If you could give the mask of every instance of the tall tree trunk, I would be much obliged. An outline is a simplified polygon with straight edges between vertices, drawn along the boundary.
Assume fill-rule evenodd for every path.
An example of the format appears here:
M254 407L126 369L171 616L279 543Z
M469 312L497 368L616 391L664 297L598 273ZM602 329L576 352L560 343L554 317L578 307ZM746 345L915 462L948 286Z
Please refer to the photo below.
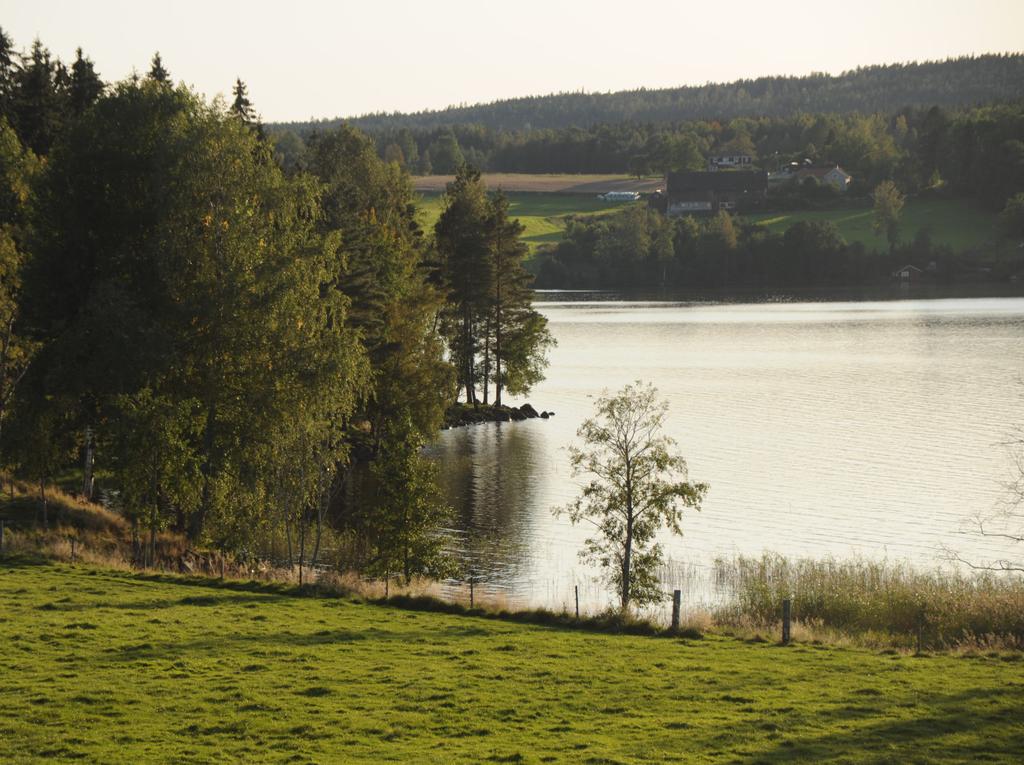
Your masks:
M500 311L500 301L495 327L495 405L499 407L502 403L502 391L503 387L502 370L502 323Z
M154 568L156 564L156 533L157 527L155 514L151 514L150 523L149 556L149 565Z
M627 525L622 568L622 592L621 596L622 604L622 610L625 611L629 608L630 599L632 538L633 534L633 521L631 510L627 519Z
M291 569L294 565L293 545L292 541L291 525L287 511L287 506L285 509L285 526L287 546L288 565Z
M305 513L304 512L300 521L299 536L299 586L301 587L303 583L303 574L305 545L306 527L307 525Z
M44 529L48 529L48 506L45 491L45 479L40 476L39 483L40 497L43 523Z
M202 467L203 483L201 501L199 506L189 519L187 536L190 541L195 542L202 533L206 518L211 508L212 500L214 430L216 419L217 406L215 402L209 405L204 427L203 444L204 451Z
M90 426L86 426L85 430L84 439L83 472L82 495L87 500L91 500L93 496L93 486L94 482L93 475L94 456L93 437L93 433Z
M483 403L486 407L489 402L490 354L490 319L487 320L485 331L484 351L483 374Z

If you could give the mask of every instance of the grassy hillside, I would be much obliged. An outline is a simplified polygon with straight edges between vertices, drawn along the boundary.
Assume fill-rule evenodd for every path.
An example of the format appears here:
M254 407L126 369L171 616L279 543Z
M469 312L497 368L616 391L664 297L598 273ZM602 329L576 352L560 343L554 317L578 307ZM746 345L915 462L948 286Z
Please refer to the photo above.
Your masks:
M940 243L959 251L991 242L997 235L997 215L962 200L928 200L912 199L907 201L900 226L901 240L911 241L920 229L928 229L934 243ZM749 216L753 220L779 233L798 221L833 221L847 242L861 241L869 248L885 250L888 246L884 236L877 235L873 230L873 212L869 206L855 209L777 213L767 213Z
M664 185L664 176L647 177L639 180L633 176L608 174L546 174L524 173L482 173L482 179L489 189L501 189L507 192L525 192L575 194L591 197L610 191L634 191L644 193L653 192ZM455 176L447 175L412 176L413 187L420 192L442 192Z
M525 227L523 238L532 251L542 244L551 244L560 241L565 225L565 217L569 215L587 215L598 214L620 208L629 202L607 202L597 198L596 194L534 193L521 192L517 193L509 192L511 218L518 218ZM419 212L420 224L431 230L441 213L441 195L424 193L421 197Z
M865 763L1018 762L1024 727L1024 664L1018 655L926 658L806 645L786 647L719 637L691 640L603 635L368 605L337 599L297 598L240 583L233 586L21 561L0 562L0 645L4 646L4 682L0 683L0 745L5 763L76 759L112 762L383 762L828 762Z
M907 200L900 226L901 240L911 241L920 229L927 229L935 243L947 245L956 251L988 245L997 237L997 214L960 199ZM612 203L597 199L596 195L518 192L509 194L512 217L518 217L526 227L524 238L532 250L543 244L558 243L564 230L566 216L597 214L613 210L629 203ZM750 215L748 219L779 233L799 221L833 221L847 242L861 241L870 249L886 250L889 246L884 238L873 231L873 214L871 208L866 206L820 211L773 212ZM441 198L439 194L422 193L420 208L420 222L427 228L431 228L440 214Z

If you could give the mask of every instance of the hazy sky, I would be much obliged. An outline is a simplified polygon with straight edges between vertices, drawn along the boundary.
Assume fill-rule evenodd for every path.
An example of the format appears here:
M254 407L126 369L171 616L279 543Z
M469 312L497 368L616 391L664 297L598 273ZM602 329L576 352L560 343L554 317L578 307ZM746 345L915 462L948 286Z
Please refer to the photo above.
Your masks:
M357 115L371 111L415 110L559 91L602 91L723 81L769 74L835 73L865 64L941 58L970 53L1024 50L1024 0L836 0L709 3L680 0L571 0L493 2L453 0L302 1L168 0L158 3L112 0L0 0L0 25L24 49L37 35L59 57L70 62L78 45L93 59L101 76L110 82L147 69L153 52L159 50L171 74L209 96L229 92L237 75L247 82L252 99L266 121Z

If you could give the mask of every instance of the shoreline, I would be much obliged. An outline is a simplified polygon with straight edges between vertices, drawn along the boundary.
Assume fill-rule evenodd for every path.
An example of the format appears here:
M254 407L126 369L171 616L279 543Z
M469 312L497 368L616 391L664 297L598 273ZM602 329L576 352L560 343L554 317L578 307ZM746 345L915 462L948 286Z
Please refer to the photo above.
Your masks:
M543 410L539 412L530 404L526 403L518 407L504 405L482 404L473 405L458 402L449 406L446 411L442 430L484 423L518 422L533 419L550 419L556 412Z

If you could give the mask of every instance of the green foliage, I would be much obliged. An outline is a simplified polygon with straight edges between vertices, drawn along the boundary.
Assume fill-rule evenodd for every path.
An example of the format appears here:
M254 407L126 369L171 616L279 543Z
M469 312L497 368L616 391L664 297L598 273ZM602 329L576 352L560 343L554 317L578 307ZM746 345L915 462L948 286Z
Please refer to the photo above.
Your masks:
M1000 215L1000 222L1006 235L1011 238L1020 239L1024 238L1024 192L1020 192L1009 199L1006 204Z
M79 115L96 102L103 93L106 87L95 70L93 62L83 55L82 48L77 48L76 53L76 58L71 67L71 76L68 91L71 110L75 115Z
M432 172L444 175L456 173L461 166L466 162L457 138L453 132L445 130L428 148Z
M495 402L500 404L504 388L513 393L524 393L541 380L548 350L553 343L544 318L532 308L531 276L522 265L529 251L521 240L523 225L509 217L510 202L502 193L489 197L478 172L467 165L461 168L446 192L443 210L434 228L439 257L439 279L447 294L448 304L442 315L442 327L468 403L477 403L477 387L483 387L483 403L489 403L489 386L493 380L495 388Z
M365 387L366 365L355 331L345 324L348 301L342 293L320 290L336 252L331 239L316 237L318 191L306 177L286 181L252 131L184 90L150 82L122 84L81 118L50 158L35 222L35 258L27 283L33 323L46 345L34 369L35 394L73 401L78 427L94 426L102 439L112 437L104 422L121 423L124 417L155 429L134 448L119 448L117 481L125 481L131 496L144 497L138 487L143 475L163 479L145 497L183 491L169 484L192 479L189 470L167 472L166 465L200 464L200 498L194 508L170 502L163 509L194 538L235 539L265 499L276 465L292 463L296 429L305 436L306 484L296 488L295 502L308 502L322 469L342 458L347 448L339 433ZM170 434L189 443L169 457L161 440Z
M872 193L874 216L874 228L876 233L885 233L891 251L895 246L898 240L900 216L905 203L905 197L893 181L886 180L877 185Z
M147 78L163 85L171 85L170 74L163 65L162 59L158 51L153 55L149 72L147 74Z
M375 444L386 438L395 422L403 439L405 421L410 419L420 436L430 437L440 425L445 406L452 396L451 368L443 359L443 344L435 326L435 317L441 309L442 295L427 280L427 249L418 223L409 178L396 166L380 161L367 137L345 127L319 135L311 142L306 164L323 186L321 231L340 231L339 246L330 272L332 286L349 299L348 321L357 329L374 369L372 387L355 418L369 421Z
M351 123L373 135L381 156L390 144L400 143L407 158L413 141L421 154L440 142L450 145L452 134L466 159L493 172L544 173L627 173L702 168L707 154L736 152L749 154L770 171L792 161L837 162L854 175L853 193L865 194L883 179L894 178L908 194L931 187L934 176L943 179L943 191L969 196L997 209L1023 186L1024 164L1020 76L1024 55L1013 54L860 69L835 77L773 78L668 90L645 90L608 94L566 94L413 114L369 115ZM313 125L292 124L288 128L306 134ZM423 165L418 170L426 175L433 169Z
M256 119L256 114L251 101L248 96L247 88L241 78L237 78L235 84L232 89L233 100L229 111L236 116L239 120L246 124L252 124Z
M456 574L454 561L445 551L446 539L441 531L451 523L452 509L445 503L437 482L437 466L420 455L423 441L410 432L405 438L394 438L383 447L371 468L366 502L355 522L358 531L369 547L367 564L362 567L365 573L383 578L401 576L407 585L416 576L443 578Z
M567 514L574 524L587 520L598 532L587 540L580 556L598 564L618 595L623 610L656 602L663 597L656 569L663 562L661 546L654 540L662 528L680 536L683 508L699 510L708 485L688 482L686 460L673 452L677 442L662 433L668 409L667 402L659 400L654 386L637 381L612 396L606 394L596 402L596 418L586 420L577 431L585 446L568 447L574 476L587 476L580 498L554 512Z

